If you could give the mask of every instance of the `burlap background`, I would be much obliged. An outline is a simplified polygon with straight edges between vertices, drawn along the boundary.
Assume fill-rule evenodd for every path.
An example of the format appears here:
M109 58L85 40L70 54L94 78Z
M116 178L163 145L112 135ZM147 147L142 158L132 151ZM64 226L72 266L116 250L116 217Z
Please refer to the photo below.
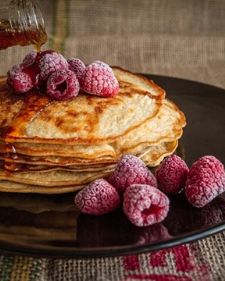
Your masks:
M55 0L50 1L40 0L49 36L49 41L45 48L51 47L62 52L67 56L73 56L80 57L87 63L97 59L105 61L113 65L119 65L134 71L180 77L204 82L225 88L225 0L169 0L113 0L84 0L72 1ZM224 244L225 232L215 236L192 244L150 254L126 257L80 260L53 260L0 256L0 280L159 280L225 280L225 248ZM5 74L6 70L12 65L19 62L30 47L15 47L0 52L1 74Z

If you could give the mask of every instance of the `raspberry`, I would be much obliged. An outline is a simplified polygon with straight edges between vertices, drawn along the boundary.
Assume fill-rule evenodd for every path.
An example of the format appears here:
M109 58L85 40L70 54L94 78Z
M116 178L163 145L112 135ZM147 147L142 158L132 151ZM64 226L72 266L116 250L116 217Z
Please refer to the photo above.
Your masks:
M185 186L185 183L187 176L189 170L185 162L180 157L176 155L172 155L172 156L166 158L156 170L156 173L155 173L158 184L159 189L167 194L172 193L172 194L177 193Z
M157 187L157 182L155 177L147 167L143 161L135 156L127 154L122 157L118 163L113 173L109 176L107 180L119 191L117 192L123 193L127 187L131 185L132 184L146 184L151 185Z
M118 93L119 89L119 84L113 73L112 69L106 64L102 62L97 61L87 66L82 77L80 82L82 90L83 90L88 93L91 94L104 97L112 97L116 95Z
M165 219L168 213L169 209L169 200L167 196L158 189L152 186L144 184L133 184L127 188L124 194L124 198L123 207L124 212L128 218L134 225L139 226L146 226L161 222Z
M48 50L42 51L37 53L36 61L39 62L41 58L42 58L47 54L51 54L56 53L56 51L49 49Z
M93 215L100 215L105 214L114 210L119 207L120 203L120 198L115 188L106 181L106 180L103 179L99 179L94 181L87 186L82 190L75 196L75 204L77 207L81 212Z
M43 53L45 54L41 54L39 58L38 56L37 63L40 70L40 78L45 81L46 80L47 80L50 75L54 72L58 70L63 70L68 69L68 65L67 60L60 54L55 52L49 51L47 51Z
M70 70L58 70L51 74L47 82L47 94L51 97L57 100L65 100L70 99L78 95L80 87L79 82L77 78L75 73Z
M186 183L185 192L187 198L190 203L194 206L198 208L203 207L211 201L225 190L225 172L223 164L219 160L213 156L205 156L198 159L192 166L188 174Z
M8 80L7 80L9 85L15 93L24 93L32 89L33 88L33 84L32 79L29 74L25 73L22 69L20 65L15 65L8 71L7 76L8 76Z
M37 56L37 52L33 51L32 51L25 56L21 65L24 69L25 68L29 67L34 64Z
M80 59L76 58L71 58L67 60L67 61L69 65L69 69L73 71L76 75L78 79L79 80L80 80L84 73L86 67L85 65Z
M113 72L112 68L107 64L101 61L97 60L92 63L97 64L98 64L98 65L111 71L112 72Z

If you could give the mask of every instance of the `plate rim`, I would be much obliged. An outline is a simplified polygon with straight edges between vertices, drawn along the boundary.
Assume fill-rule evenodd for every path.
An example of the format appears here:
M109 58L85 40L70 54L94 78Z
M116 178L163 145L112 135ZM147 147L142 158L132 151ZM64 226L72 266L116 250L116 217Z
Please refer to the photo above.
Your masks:
M67 251L63 251L63 248L55 250L51 249L50 254L47 249L43 249L24 247L18 245L14 247L11 243L6 243L2 244L0 240L0 250L1 254L7 254L27 256L33 257L46 258L93 258L110 257L123 256L133 254L139 254L159 250L193 242L201 240L208 237L212 236L225 230L225 221L222 222L216 225L210 227L206 227L202 229L197 231L193 231L180 235L175 238L168 239L161 242L149 244L142 244L134 246L129 245L127 246L112 246L101 248L97 247L90 250L86 248L80 249L75 250L74 248L70 251L66 248Z

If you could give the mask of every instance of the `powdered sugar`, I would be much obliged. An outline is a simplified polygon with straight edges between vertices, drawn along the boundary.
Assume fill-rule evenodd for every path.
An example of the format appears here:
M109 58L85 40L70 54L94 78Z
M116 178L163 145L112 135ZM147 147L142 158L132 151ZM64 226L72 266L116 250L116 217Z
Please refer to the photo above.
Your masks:
M125 190L129 185L134 184L148 184L156 187L157 186L157 182L155 177L151 172L146 166L144 162L138 158L136 156L127 154L122 157L118 163L114 171L108 179L108 180L120 193L125 191Z
M157 169L155 174L158 182L158 186L160 190L166 193L178 193L185 185L185 183L189 169L183 159L176 155L172 155L163 160L163 161Z
M188 175L185 189L185 193L187 198L190 203L196 207L203 207L211 201L220 194L225 191L225 173L223 164L219 160L213 156L204 156L197 160L191 167Z
M130 221L137 226L145 226L150 225L161 222L167 216L169 209L169 201L168 197L155 187L149 185L143 184L133 184L127 188L124 194L124 198L123 207L124 212Z
M32 51L28 53L24 58L21 65L22 65L23 68L25 68L29 67L34 64L37 56L37 52L33 51Z
M42 56L38 63L38 67L40 68L40 76L43 81L47 80L50 75L54 72L58 70L63 70L68 69L68 65L67 61L61 54L54 52L50 53L47 53Z
M82 190L75 196L75 204L76 206L81 212L94 215L101 215L112 211L118 208L120 204L120 198L115 188L106 181L107 180L102 179L99 179L94 181L87 186Z
M8 82L9 86L13 89L14 92L19 93L23 93L27 92L33 88L33 83L31 78L30 75L29 75L23 71L20 65L15 65L9 70L7 74L8 76Z
M110 67L104 63L99 61L91 64L87 66L82 77L80 82L81 84L81 88L86 92L90 94L96 95L104 97L112 97L116 95L118 93L119 89L119 84Z
M57 100L65 100L70 99L78 95L80 87L79 82L77 78L75 73L70 70L58 70L51 74L47 82L47 94L51 97Z
M79 81L81 79L84 73L86 67L85 66L85 65L80 59L76 58L71 58L67 60L67 61L69 65L69 69L73 71L76 75Z

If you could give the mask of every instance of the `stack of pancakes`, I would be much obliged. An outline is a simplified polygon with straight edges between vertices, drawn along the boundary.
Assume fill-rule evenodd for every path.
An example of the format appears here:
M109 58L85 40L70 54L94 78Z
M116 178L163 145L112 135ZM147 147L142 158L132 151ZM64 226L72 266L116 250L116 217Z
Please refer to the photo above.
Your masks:
M20 96L10 93L7 88L5 80L2 78L0 100L0 152L1 158L0 181L0 191L19 192L54 193L63 193L78 190L91 181L107 176L114 168L122 154L133 154L140 158L150 167L157 166L164 157L174 152L178 144L178 140L181 136L186 123L184 114L179 110L175 104L165 98L165 91L148 79L117 67L113 67L113 71L119 82L120 86L119 94L112 98L106 98L89 95L81 92L78 97L62 102L51 100L47 96L32 92Z

